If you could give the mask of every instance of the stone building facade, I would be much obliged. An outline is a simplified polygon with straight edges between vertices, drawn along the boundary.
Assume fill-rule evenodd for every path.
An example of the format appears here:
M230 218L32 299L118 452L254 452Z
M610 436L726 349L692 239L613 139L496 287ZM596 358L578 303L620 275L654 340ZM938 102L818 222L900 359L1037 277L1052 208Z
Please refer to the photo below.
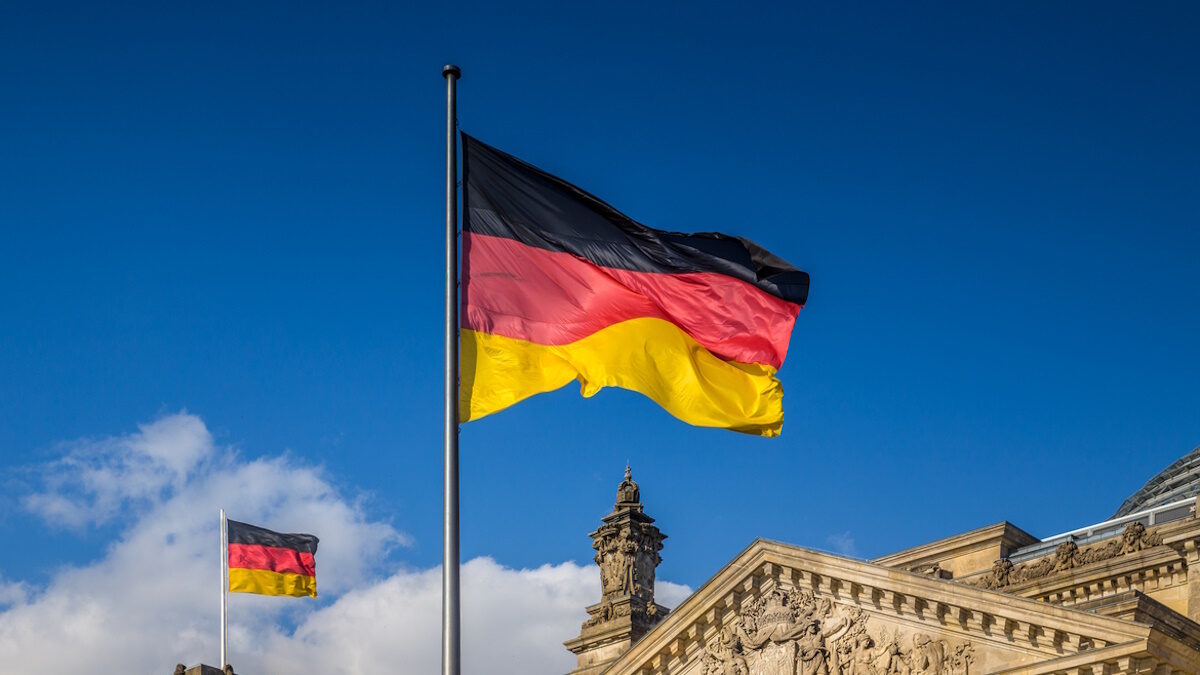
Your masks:
M565 644L578 658L571 675L966 675L992 673L1006 675L1200 675L1200 470L1200 447L1152 479L1108 521L1042 540L1005 521L866 562L774 541L756 540L671 613L653 601L653 582L664 537L643 510L638 487L627 470L613 511L592 536L602 580L602 600L591 608L578 636Z

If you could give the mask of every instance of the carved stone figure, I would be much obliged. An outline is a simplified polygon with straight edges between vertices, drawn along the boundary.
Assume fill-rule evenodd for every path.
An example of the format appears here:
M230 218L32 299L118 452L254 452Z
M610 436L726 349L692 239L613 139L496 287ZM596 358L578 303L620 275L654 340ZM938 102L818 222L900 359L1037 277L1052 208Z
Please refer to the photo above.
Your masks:
M1008 585L1010 582L1010 575L1014 567L1012 561L1006 558L1001 558L994 562L990 576L985 579L982 585L987 588L994 589Z
M882 634L882 646L874 655L874 661L877 672L881 675L910 675L908 661L900 643L899 630L889 638L885 630Z
M973 646L969 643L964 643L956 646L948 659L949 675L969 675L970 666L974 661Z
M969 583L991 589L998 589L1009 585L1040 578L1079 567L1133 553L1162 544L1162 536L1155 531L1147 530L1142 523L1134 522L1126 525L1120 537L1083 549L1072 541L1066 541L1058 545L1053 555L1017 565L1006 559L997 560L989 574L981 579Z
M1079 553L1079 549L1076 543L1069 540L1060 544L1056 547L1055 556L1051 573L1073 569L1078 566L1078 562L1077 557Z
M1131 553L1162 544L1162 536L1155 531L1148 531L1142 523L1136 522L1128 524L1122 534L1121 544L1118 555Z
M921 574L935 578L946 579L952 578L952 574L950 570L942 568L938 562L931 564L919 564L908 567L907 570L911 572Z
M874 640L868 635L863 633L851 640L844 641L838 651L842 675L878 675L874 662Z
M714 642L707 646L702 662L702 675L749 675L749 670L746 660L741 654L742 648L738 637L730 629L724 628Z
M840 605L804 589L788 590L774 588L750 604L724 628L704 649L702 675L874 675L966 675L973 656L970 642L954 645L925 633L903 636L898 628L893 635L882 629L877 640L868 631L868 613L860 608Z
M800 662L799 675L829 675L828 657L829 655L820 624L814 619L810 619L805 625L799 638L796 643Z
M919 633L913 636L913 645L909 660L910 669L914 672L932 675L941 675L945 662L944 643L937 641L927 634Z

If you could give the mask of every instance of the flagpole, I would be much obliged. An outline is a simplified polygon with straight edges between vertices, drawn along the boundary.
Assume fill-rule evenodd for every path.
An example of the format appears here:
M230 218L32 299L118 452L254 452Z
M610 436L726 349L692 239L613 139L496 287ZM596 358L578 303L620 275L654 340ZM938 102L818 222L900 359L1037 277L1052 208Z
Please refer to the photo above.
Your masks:
M220 546L221 568L220 633L220 667L223 671L227 664L227 603L228 581L227 524L225 511L220 509Z
M458 284L456 98L456 82L462 73L456 65L444 65L442 72L447 84L447 107L446 128L445 317L444 350L445 355L444 424L443 584L442 621L442 675L460 675L460 659L459 536L458 357Z

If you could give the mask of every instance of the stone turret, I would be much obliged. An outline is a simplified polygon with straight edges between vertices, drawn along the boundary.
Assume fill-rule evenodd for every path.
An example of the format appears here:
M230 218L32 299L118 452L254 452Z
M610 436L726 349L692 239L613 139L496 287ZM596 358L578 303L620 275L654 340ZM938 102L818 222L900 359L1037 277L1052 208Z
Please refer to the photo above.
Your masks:
M666 537L654 524L654 519L645 514L640 498L640 491L627 465L624 479L618 487L614 510L602 519L602 525L590 535L596 552L594 560L600 569L602 598L600 602L587 608L589 617L583 624L579 636L565 643L566 647L578 656L578 665L569 675L595 675L628 649L665 616L668 610L654 601L655 570L661 560L659 553Z

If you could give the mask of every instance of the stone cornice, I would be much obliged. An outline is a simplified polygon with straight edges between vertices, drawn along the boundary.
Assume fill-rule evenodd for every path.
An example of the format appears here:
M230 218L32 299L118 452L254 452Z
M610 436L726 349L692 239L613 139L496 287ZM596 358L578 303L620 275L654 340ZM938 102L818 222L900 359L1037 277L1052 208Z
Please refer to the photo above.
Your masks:
M1162 538L1164 544L1175 549L1191 563L1200 562L1200 523L1200 518L1195 517L1177 522L1169 523L1159 527L1158 532Z
M1149 656L1148 647L1149 639L1145 638L1091 651L1080 653L1025 666L1003 670L994 675L1091 675L1104 675L1115 672L1144 672L1137 669L1138 661Z
M998 671L995 675L1108 675L1116 673L1167 675L1195 675L1197 666L1195 652L1184 647L1176 641L1156 631L1152 631L1146 638L1095 650L1087 651L1025 666Z
M1175 637L1195 650L1200 651L1200 624L1186 617L1140 591L1130 590L1123 592L1079 603L1073 606L1081 610L1125 619L1152 626Z
M784 586L807 589L840 605L855 607L879 619L919 629L931 629L982 644L987 643L1010 650L1051 658L1136 642L1146 643L1152 629L1134 622L1082 612L825 553L760 539L752 544L623 655L605 672L612 675L673 671L678 664L691 662L703 651L703 647L749 603L773 587Z
M999 544L1003 552L1022 546L1039 542L1039 539L1007 521L1002 522L897 552L871 561L879 565L904 568L945 559L953 556L984 549Z
M617 643L623 640L628 640L632 622L629 617L623 617L624 621L615 621L607 625L597 626L584 634L566 641L562 644L570 651L577 654L587 648Z

